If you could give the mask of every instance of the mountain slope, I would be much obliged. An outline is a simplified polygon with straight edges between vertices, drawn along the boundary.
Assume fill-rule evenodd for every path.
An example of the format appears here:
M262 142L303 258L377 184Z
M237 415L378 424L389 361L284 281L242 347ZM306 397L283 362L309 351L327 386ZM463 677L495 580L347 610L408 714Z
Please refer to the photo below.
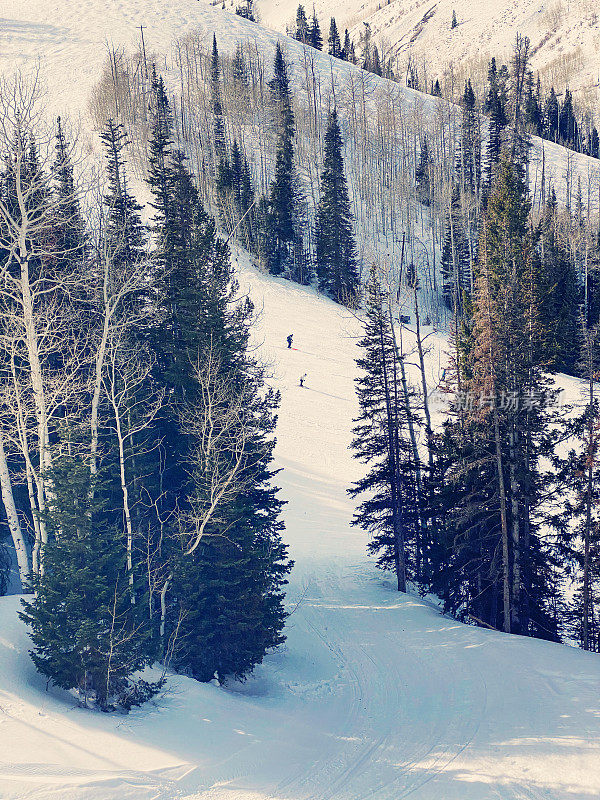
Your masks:
M384 51L397 59L401 75L410 55L420 67L424 61L430 78L442 77L452 64L460 89L462 73L473 74L474 69L487 63L492 55L508 63L516 34L527 35L531 41L533 70L540 71L544 83L555 85L561 93L567 84L574 92L578 102L591 106L597 102L600 82L600 30L597 4L592 0L483 0L475 4L466 0L382 0L342 0L333 6L325 0L317 0L315 6L326 35L330 16L334 14L341 30L348 26L357 42L365 22L369 22L376 41L385 39ZM297 0L257 0L263 23L282 31L295 17ZM451 30L452 11L456 11L458 26Z

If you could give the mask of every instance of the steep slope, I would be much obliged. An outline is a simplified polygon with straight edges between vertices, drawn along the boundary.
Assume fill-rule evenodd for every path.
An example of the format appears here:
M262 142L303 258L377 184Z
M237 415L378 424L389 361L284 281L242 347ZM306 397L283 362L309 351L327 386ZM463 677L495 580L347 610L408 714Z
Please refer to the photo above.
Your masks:
M283 394L276 454L283 497L289 501L285 514L291 555L296 561L287 599L290 615L287 646L269 657L248 682L223 689L173 676L166 694L155 704L124 717L95 714L76 708L70 695L55 691L46 693L28 658L26 633L16 619L17 598L0 599L0 797L10 800L286 800L397 800L408 797L426 800L511 800L517 798L592 800L600 790L600 659L563 646L511 637L458 624L414 596L399 596L366 559L364 536L348 526L353 509L344 491L358 473L348 450L352 414L356 411L353 391L356 321L313 292L256 273L240 255L241 281L262 311L256 340ZM288 351L284 338L292 331L296 348ZM307 385L300 389L297 376L307 372Z
M376 41L385 40L385 53L398 58L401 73L410 55L420 66L424 61L430 78L442 77L452 64L456 78L486 63L492 55L507 61L517 33L529 36L533 53L532 66L548 84L554 84L560 92L568 84L579 102L591 105L597 102L600 77L598 6L593 0L483 0L474 4L466 0L382 0L342 0L334 6L326 0L317 0L315 7L327 34L330 16L334 15L341 30L348 26L357 42L366 21L370 24ZM261 18L265 24L280 30L293 21L298 3L294 0L257 0ZM452 11L456 11L458 26L451 30Z

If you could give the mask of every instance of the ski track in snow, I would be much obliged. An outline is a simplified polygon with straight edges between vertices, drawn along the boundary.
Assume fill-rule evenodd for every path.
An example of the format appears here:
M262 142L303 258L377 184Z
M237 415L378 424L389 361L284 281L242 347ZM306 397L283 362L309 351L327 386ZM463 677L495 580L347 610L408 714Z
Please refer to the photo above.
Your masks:
M349 525L354 510L345 490L362 472L348 450L356 407L353 384L358 324L352 316L314 292L255 272L243 253L236 254L241 283L261 310L254 337L261 356L270 366L282 399L275 454L287 528L285 536L295 563L286 602L290 612L286 645L267 657L247 683L220 688L172 676L165 696L125 717L95 714L76 708L71 696L56 690L47 691L27 656L28 640L16 614L18 598L0 598L0 800L403 800L592 800L600 795L600 658L543 642L515 638L455 623L427 601L395 593L390 579L378 572L365 554L366 536ZM167 52L174 38L194 30L217 31L221 45L231 47L238 36L250 36L271 53L275 34L192 0L3 0L0 10L0 68L6 73L18 64L31 65L40 54L53 110L72 105L82 114L105 57L103 41L131 47L138 43L136 27L143 23L148 51ZM430 368L433 377L443 360L444 338L435 336ZM560 174L565 153L549 146L548 157ZM577 382L564 381L569 397L577 395ZM286 336L293 332L295 350L286 349ZM317 64L327 71L331 62L324 55ZM286 40L292 58L300 46ZM575 157L583 173L589 162ZM406 91L407 103L419 96ZM349 67L337 64L337 75ZM305 388L297 382L306 373Z

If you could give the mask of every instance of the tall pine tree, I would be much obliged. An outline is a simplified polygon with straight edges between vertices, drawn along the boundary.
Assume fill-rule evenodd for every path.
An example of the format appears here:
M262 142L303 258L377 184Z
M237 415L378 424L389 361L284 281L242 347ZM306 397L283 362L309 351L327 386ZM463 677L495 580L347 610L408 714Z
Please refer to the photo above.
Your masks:
M359 290L359 280L353 228L353 221L343 163L341 134L335 109L330 115L325 140L325 153L323 169L321 177L321 196L317 210L316 227L316 243L317 271L320 289L327 293L339 302L350 304L354 303Z

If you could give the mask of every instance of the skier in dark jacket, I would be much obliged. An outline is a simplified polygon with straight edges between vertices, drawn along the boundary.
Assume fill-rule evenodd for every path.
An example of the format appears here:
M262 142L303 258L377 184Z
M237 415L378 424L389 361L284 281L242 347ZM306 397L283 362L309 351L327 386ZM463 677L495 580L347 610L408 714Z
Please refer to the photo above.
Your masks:
M294 334L291 334L287 336L287 343L288 349L290 349L292 345L293 335Z

